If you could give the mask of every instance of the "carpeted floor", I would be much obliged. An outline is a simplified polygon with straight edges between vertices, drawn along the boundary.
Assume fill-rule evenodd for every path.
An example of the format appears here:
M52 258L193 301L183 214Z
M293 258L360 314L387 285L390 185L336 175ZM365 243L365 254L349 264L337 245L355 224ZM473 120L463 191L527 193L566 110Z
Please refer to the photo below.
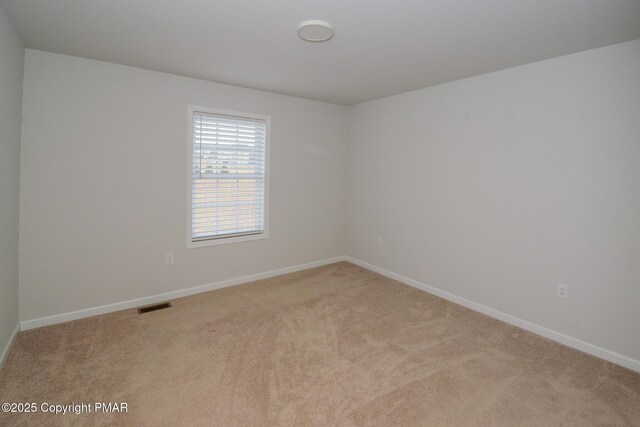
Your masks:
M173 308L140 315L134 309L20 333L0 376L0 401L62 404L104 402L127 402L128 413L92 413L57 415L0 413L0 425L104 424L135 425L242 426L265 425L395 425L605 426L640 425L640 375L563 346L347 263L336 264L172 301Z

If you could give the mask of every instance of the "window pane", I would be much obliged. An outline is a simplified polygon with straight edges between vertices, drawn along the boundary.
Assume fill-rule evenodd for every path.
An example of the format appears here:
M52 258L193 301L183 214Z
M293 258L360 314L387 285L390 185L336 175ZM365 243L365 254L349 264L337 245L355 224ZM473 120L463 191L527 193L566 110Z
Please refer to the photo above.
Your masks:
M198 112L193 112L192 169L192 194L191 225L192 241L196 241L250 234L255 234L264 232L266 126L264 121Z

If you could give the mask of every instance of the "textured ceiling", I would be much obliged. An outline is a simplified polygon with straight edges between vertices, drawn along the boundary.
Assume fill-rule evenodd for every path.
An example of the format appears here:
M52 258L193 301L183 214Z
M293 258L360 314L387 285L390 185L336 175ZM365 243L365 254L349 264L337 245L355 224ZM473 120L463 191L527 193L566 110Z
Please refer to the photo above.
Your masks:
M29 48L95 59L302 97L348 105L544 59L640 38L640 1L634 0L355 0L178 0L0 0L0 4ZM306 43L296 37L297 23L308 19L327 19L335 28L335 37L326 43Z

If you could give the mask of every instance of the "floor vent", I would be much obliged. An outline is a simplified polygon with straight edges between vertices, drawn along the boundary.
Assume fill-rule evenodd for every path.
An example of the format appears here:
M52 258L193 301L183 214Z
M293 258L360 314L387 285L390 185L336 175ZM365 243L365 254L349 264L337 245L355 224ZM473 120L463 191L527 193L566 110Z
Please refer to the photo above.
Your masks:
M144 307L140 308L138 308L138 314L142 314L154 311L168 308L172 307L171 303L169 302L164 302L166 303L161 303Z

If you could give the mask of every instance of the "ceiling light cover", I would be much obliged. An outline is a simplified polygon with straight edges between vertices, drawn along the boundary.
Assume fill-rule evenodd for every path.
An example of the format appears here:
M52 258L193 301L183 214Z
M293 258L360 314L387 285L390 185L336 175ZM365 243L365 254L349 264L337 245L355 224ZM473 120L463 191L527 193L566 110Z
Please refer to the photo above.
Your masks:
M330 24L324 21L316 20L309 20L301 23L298 28L297 33L300 38L306 41L313 42L321 42L326 41L332 38L334 34L334 29Z

